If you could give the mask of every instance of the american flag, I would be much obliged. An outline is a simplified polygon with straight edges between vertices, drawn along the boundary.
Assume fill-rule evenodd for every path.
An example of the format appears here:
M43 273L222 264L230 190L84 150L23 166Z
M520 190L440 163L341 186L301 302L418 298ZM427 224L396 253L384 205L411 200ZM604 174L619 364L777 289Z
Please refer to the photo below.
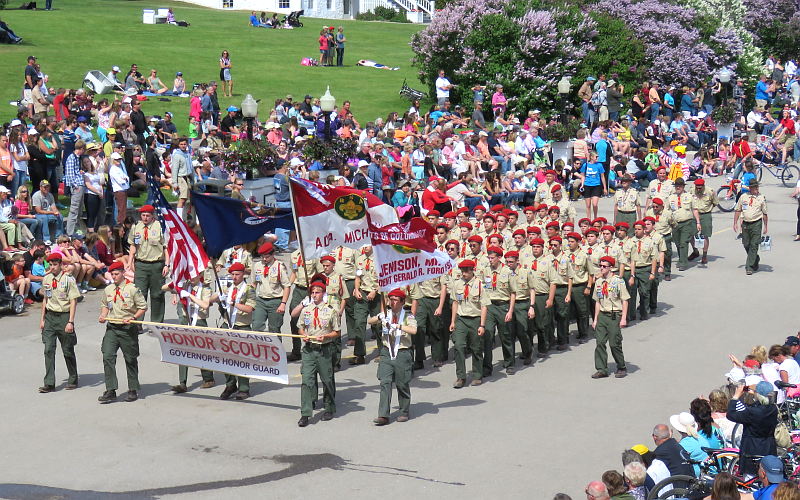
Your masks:
M159 184L152 177L148 175L149 188L151 192L151 198L155 200L153 204L156 216L160 222L164 232L169 258L171 285L179 294L181 289L180 285L185 281L202 274L208 265L209 259L197 234L189 228L185 221L180 218L161 192ZM181 300L185 306L185 299Z

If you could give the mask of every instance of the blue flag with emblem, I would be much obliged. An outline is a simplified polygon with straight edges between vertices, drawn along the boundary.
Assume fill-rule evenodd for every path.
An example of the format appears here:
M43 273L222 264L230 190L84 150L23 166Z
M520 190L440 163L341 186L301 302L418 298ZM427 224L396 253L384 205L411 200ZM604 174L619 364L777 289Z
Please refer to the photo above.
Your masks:
M215 256L221 255L224 250L235 245L255 241L266 233L274 233L276 228L291 230L295 229L291 209L270 209L265 213L259 213L254 210L249 202L229 198L191 192L191 201L195 208L200 226L204 235L207 249L209 254Z

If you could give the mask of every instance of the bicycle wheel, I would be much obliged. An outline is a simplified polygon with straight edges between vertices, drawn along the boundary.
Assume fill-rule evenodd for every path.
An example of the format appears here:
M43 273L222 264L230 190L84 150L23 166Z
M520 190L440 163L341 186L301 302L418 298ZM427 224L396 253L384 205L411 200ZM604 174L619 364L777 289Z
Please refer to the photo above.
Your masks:
M736 203L736 194L734 190L726 186L722 186L717 192L718 206L722 212L730 212L734 210Z
M665 479L656 484L647 496L647 500L663 500L671 498L682 498L687 497L689 493L698 493L698 496L693 496L693 498L699 497L699 493L707 491L706 495L710 493L710 488L702 481L692 476L684 475L676 475Z
M758 182L761 183L763 175L763 169L766 168L764 165L758 165L755 172Z
M781 173L781 180L785 187L794 187L800 178L800 168L794 165L785 165Z

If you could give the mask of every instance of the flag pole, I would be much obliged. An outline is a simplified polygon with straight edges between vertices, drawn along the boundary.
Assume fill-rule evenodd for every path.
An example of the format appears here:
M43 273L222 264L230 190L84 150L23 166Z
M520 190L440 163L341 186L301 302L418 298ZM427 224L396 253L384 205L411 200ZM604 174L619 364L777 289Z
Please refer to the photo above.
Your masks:
M303 263L303 271L306 279L307 287L307 295L310 296L311 289L310 285L311 285L307 270L301 227L299 224L297 217L297 212L295 208L294 191L294 184L291 177L289 177L289 186L290 200L292 208L292 215L297 235L298 246Z
M233 328L229 318L227 308L223 307L221 302L217 302L219 311L221 316L222 316L224 321L228 324L229 328ZM213 271L213 272L219 293L221 294L222 292L221 282L220 282L216 268L216 262L211 266Z

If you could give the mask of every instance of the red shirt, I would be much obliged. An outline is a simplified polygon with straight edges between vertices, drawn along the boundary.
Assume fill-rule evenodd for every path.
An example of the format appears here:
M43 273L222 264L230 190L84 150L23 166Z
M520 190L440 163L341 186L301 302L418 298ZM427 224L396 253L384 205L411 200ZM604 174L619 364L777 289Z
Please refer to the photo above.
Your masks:
M69 111L67 107L64 103L65 96L62 92L62 94L57 94L53 101L54 110L55 116L58 121L64 120L69 116Z
M322 34L319 38L320 51L321 50L327 50L328 48L328 38Z
M435 205L451 201L449 197L441 191L437 189L433 190L426 188L423 193L421 203L422 201L422 207L427 210L434 210Z
M738 158L743 158L752 152L747 141L742 140L737 143L733 143L732 148L734 155Z
M785 135L796 135L795 122L790 118L785 118L780 121L780 125L785 129Z

